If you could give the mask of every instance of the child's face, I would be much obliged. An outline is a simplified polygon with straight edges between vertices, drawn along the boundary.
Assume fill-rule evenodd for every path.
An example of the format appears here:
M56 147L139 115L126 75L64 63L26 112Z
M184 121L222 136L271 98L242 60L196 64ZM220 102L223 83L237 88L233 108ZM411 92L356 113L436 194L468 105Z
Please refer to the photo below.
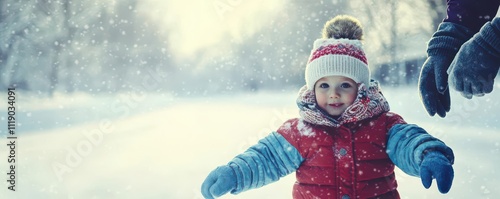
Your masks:
M353 103L356 98L357 94L357 83L351 79L343 76L328 76L322 78L317 81L314 88L316 99L318 106L332 116L340 116L346 109L349 106Z

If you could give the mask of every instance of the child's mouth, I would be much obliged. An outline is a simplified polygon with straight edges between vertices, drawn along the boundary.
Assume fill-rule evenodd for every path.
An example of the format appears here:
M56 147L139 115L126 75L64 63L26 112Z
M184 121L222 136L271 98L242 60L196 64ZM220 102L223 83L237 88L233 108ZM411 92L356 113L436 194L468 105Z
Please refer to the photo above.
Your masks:
M339 107L343 105L343 103L333 103L331 104L328 105L336 108Z

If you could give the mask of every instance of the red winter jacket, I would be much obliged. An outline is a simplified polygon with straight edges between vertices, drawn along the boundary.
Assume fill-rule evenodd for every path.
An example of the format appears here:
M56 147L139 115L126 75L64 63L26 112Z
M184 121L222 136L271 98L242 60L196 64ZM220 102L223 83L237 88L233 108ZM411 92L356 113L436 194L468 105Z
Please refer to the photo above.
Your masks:
M338 127L330 127L310 124L301 119L292 119L284 123L277 132L281 135L297 149L301 155L305 159L296 172L296 182L293 189L293 198L337 198L341 199L356 198L399 198L394 171L394 165L389 158L386 152L387 133L393 125L406 122L397 114L387 112L375 117L352 123L348 123Z
M296 148L304 160L296 171L297 182L294 186L293 195L294 199L309 198L337 198L341 199L360 198L399 198L394 171L394 165L386 152L389 130L396 124L404 124L405 122L399 115L389 112L389 105L381 93L376 82L372 82L368 89L364 86L359 88L357 98L338 119L331 119L317 108L314 92L303 87L299 93L297 101L300 111L301 119L291 119L281 126L277 132L283 136L288 142Z

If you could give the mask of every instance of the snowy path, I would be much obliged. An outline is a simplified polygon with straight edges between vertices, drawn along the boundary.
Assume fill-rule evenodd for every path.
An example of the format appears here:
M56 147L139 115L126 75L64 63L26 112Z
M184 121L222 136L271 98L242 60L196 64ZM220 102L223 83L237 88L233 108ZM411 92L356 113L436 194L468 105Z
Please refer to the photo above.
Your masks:
M225 163L277 127L286 119L297 116L294 91L286 94L265 93L230 96L190 98L174 98L170 96L146 95L123 97L118 103L115 96L94 97L84 96L61 96L52 100L35 100L27 97L19 100L21 125L19 129L17 191L13 193L7 190L7 182L2 179L0 198L7 194L7 198L175 198L183 199L200 198L199 188L206 175L217 166ZM415 89L384 89L393 111L399 113L410 123L415 123L425 128L432 134L442 139L453 148L456 156L455 169L456 176L450 193L446 195L439 194L435 185L429 190L424 189L419 179L398 172L399 190L403 198L500 198L500 191L497 187L500 182L500 172L497 168L500 160L499 88L492 94L469 102L456 95L452 96L452 111L446 119L432 118L425 113ZM222 198L291 198L291 188L295 177L291 175L273 184L235 196L227 195ZM7 173L6 158L0 159L0 172ZM0 157L6 157L6 139L2 139ZM3 111L0 122L6 123ZM5 180L8 175L2 175Z

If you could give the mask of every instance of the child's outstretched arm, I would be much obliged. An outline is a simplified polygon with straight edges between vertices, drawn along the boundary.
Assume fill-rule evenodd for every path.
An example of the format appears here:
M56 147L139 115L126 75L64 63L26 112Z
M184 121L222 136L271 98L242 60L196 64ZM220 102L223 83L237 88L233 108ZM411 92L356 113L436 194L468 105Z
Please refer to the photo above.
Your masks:
M429 135L424 129L412 124L395 124L389 131L389 137L387 147L387 153L396 166L406 173L413 176L420 176L420 177L425 188L429 188L434 177L437 182L438 188L441 193L447 193L451 187L454 175L452 165L454 161L454 156L453 151L440 140Z
M263 139L243 153L237 156L231 161L227 165L221 166L212 171L205 180L202 185L202 193L205 198L212 198L221 196L229 192L236 194L253 188L257 188L275 181L282 177L295 171L304 160L296 148L289 143L283 136L278 133L274 132Z

